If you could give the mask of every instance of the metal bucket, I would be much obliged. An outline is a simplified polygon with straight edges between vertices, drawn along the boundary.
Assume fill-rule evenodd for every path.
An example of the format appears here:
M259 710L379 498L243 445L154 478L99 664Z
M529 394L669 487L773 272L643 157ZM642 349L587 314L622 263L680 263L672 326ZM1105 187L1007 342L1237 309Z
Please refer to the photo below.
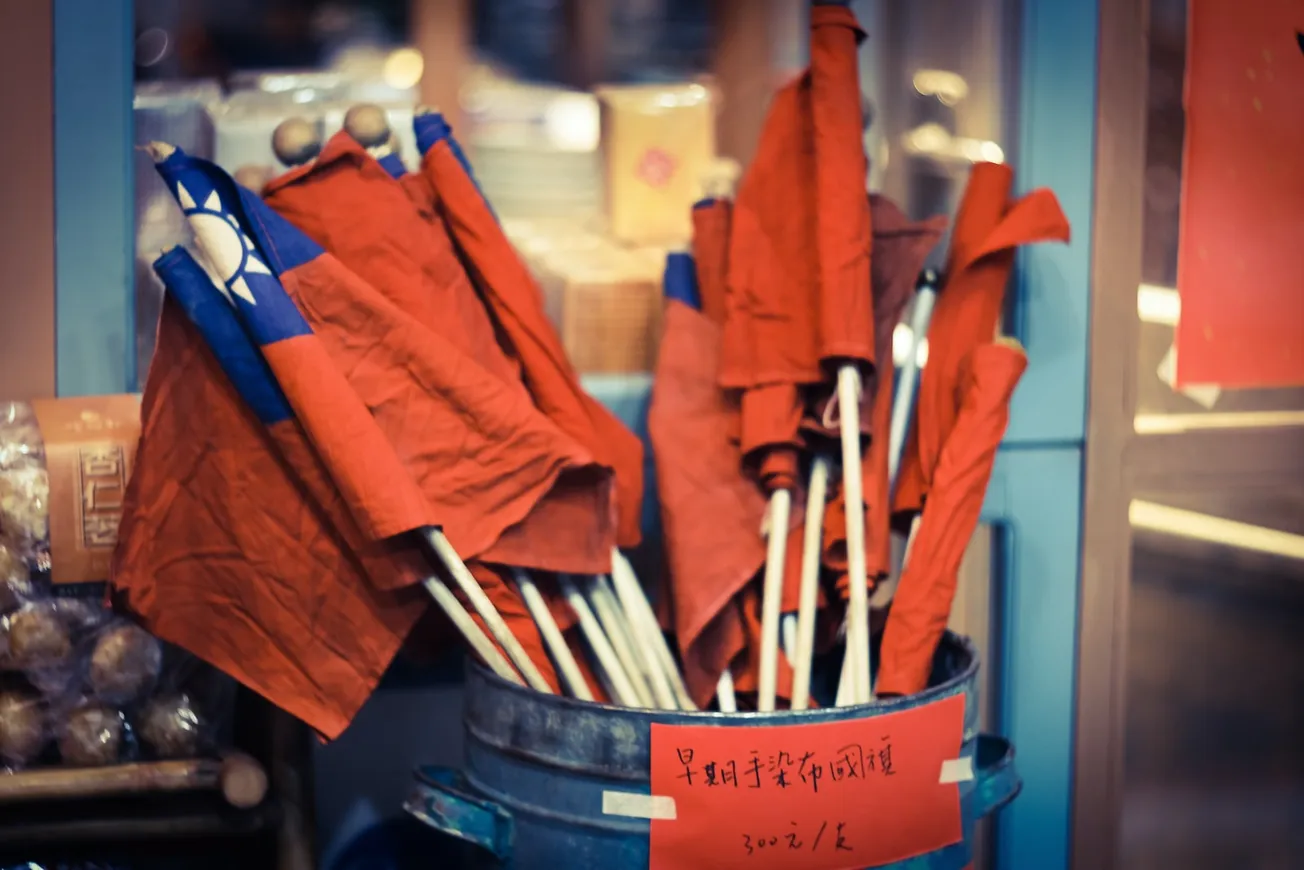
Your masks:
M872 718L961 695L966 698L962 755L972 758L975 779L960 784L963 841L936 852L886 866L903 870L964 870L972 861L971 840L975 822L1014 799L1021 785L1013 764L1013 747L1002 738L978 734L977 653L969 640L948 633L937 653L929 689L917 695L864 706L762 714L675 713L619 708L537 693L505 682L477 664L468 666L464 723L467 735L464 770L421 767L404 809L435 829L483 848L507 868L616 868L649 866L649 822L603 814L603 792L609 789L649 793L651 723L744 725L758 727Z

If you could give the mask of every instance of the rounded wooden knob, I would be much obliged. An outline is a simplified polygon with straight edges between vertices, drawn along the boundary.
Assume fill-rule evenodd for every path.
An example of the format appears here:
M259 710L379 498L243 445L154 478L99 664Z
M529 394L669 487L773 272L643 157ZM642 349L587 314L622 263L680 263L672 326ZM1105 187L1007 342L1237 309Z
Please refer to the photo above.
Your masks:
M241 809L251 808L261 803L265 797L268 789L268 781L267 774L256 760L242 753L233 753L223 758L220 779L221 792L226 800L231 806Z
M249 164L237 169L233 175L234 180L239 184L255 192L260 192L266 183L277 173L274 169L264 166Z
M702 174L701 179L702 190L704 197L718 199L731 199L734 194L738 178L741 173L740 167L736 161L725 158L720 158L713 161Z
M322 143L316 125L303 118L295 117L281 122L274 131L272 139L273 150L277 157L284 165L292 167L304 164L315 158L320 152Z
M352 138L365 148L371 148L385 145L390 138L391 132L387 116L382 108L373 104L360 104L354 106L346 113L343 124L344 128Z

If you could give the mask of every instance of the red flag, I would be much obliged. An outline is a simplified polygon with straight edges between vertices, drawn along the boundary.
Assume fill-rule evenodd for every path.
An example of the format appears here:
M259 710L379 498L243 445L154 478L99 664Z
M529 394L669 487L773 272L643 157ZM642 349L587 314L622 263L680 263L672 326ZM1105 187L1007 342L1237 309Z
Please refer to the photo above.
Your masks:
M877 690L883 695L909 695L926 689L935 653L947 626L963 556L977 525L998 448L1008 422L1010 398L1028 362L1022 348L1010 339L974 348L964 362L959 388L956 422L943 448L917 534L888 615L881 648Z
M160 320L157 345L142 399L142 437L127 495L110 579L116 598L156 634L211 663L330 738L337 737L370 694L428 601L419 589L381 590L420 580L420 564L410 554L364 544L347 506L336 492L256 353L240 357L238 342L214 342L227 363L227 375L169 291ZM160 272L170 287L177 269L190 272L191 289L218 295L206 275L180 250L160 260Z
M945 218L934 218L920 222L910 221L891 200L872 194L869 199L872 214L873 242L871 280L874 303L874 358L886 361L892 359L893 334L926 259L945 228ZM887 467L888 434L892 402L891 380L874 378L867 386L861 408L862 432L871 436L868 450L863 453L861 468L869 578L884 577L890 568L890 506ZM824 564L836 572L839 591L847 597L847 571L845 494L840 487L828 502L823 526L825 543ZM805 423L831 437L837 434L824 420L810 416Z
M334 136L311 167L295 170L270 183L264 191L265 201L393 303L500 381L505 392L516 394L517 428L533 427L535 455L527 460L535 466L557 461L584 450L537 411L529 413L533 400L521 382L520 364L500 347L497 328L467 276L431 195L424 204L417 202L413 186L406 189L344 131ZM595 523L615 534L609 519L610 480L596 468L564 473L525 517L508 529L493 547L477 555L483 561L568 573L596 573L608 571L614 536L591 533ZM570 622L574 615L558 601L554 611L564 625ZM488 502L479 508L491 511L498 507Z
M693 262L687 254L673 254L668 258L666 281L667 302L648 422L657 461L659 494L676 634L680 648L685 681L696 705L704 706L715 693L720 674L734 664L743 691L754 691L756 650L740 659L749 644L757 642L755 593L746 588L765 562L765 545L759 533L765 512L765 498L752 480L743 474L740 449L735 436L738 425L738 401L718 387L720 326L695 306L712 298L722 303L721 288L711 279L724 271L709 251L722 252L704 232L702 249L708 260L698 264L697 274L707 277L699 297L693 281ZM799 570L800 546L790 543L789 571L795 576ZM780 676L780 695L788 695L790 681ZM713 206L698 206L694 218Z
M476 286L500 330L505 344L521 365L523 381L538 409L605 466L614 469L618 514L617 544L626 548L639 542L643 491L643 453L641 441L613 415L583 390L552 324L547 320L539 287L506 236L459 155L447 125L441 125L437 135L424 139L422 171L437 194L443 218ZM425 115L417 120L426 124L434 115Z
M464 559L491 552L509 564L520 554L511 532L565 476L607 475L582 448L561 453L538 448L552 441L556 428L539 419L527 398L414 320L248 192L239 190L219 168L176 151L157 167L185 210L197 237L220 272L244 326L256 342L323 462L370 537L379 539L417 528L439 526ZM575 552L600 553L611 541L609 501L601 496L576 515L565 536L548 542L551 552L528 554L535 559L562 559Z
M915 423L906 442L894 500L894 511L917 511L929 492L940 454L955 423L958 407L955 400L965 359L975 347L992 342L999 324L1004 295L1017 246L1048 240L1068 241L1070 227L1052 192L1041 188L1010 204L1009 195L1013 173L1007 165L976 163L955 219L944 285L935 304L928 332L929 359L921 374Z

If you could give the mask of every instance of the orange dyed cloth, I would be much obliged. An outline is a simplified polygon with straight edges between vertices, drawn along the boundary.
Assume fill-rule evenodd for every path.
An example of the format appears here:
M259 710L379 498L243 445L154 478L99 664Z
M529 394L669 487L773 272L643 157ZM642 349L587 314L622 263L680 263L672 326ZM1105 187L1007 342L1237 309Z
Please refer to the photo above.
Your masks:
M408 632L430 603L421 588L401 588L421 578L425 570L416 553L367 544L298 425L288 420L269 428L246 406L199 334L169 295L164 301L156 347L142 399L142 435L126 498L109 580L115 603L135 615L149 631L205 660L331 739L339 735L371 694Z
M892 201L873 194L868 198L873 216L873 245L871 283L874 300L874 339L876 359L891 360L893 334L913 294L916 281L928 255L944 232L945 218L934 218L920 222L910 221ZM890 568L890 522L887 453L892 400L892 379L874 377L868 380L860 410L861 432L870 437L868 448L862 452L862 490L865 506L867 572L871 582L886 575ZM827 503L824 521L824 564L836 575L838 588L844 598L847 594L846 508L842 486L835 486ZM812 413L803 424L828 438L837 438L837 426L827 426L831 421Z
M1043 241L1068 241L1070 227L1052 192L1038 189L1010 203L1013 172L1006 164L975 164L956 216L943 286L936 300L928 333L929 360L921 372L915 417L903 454L893 507L895 512L918 512L929 494L940 455L959 414L956 399L965 359L974 349L992 341L999 326L1004 296L1018 246Z
M432 199L421 206L415 197L430 186L426 179L406 184L395 178L343 131L332 138L317 160L271 181L264 190L265 202L336 257L338 261L432 334L426 340L459 352L457 365L482 382L491 377L497 382L483 397L482 419L491 419L494 403L511 406L512 427L528 434L513 461L522 469L545 467L588 452L533 406L533 400L521 381L521 365L501 347L497 327L468 277ZM524 516L516 516L491 546L462 556L545 571L597 574L610 569L610 551L615 542L614 495L609 472L592 463L565 468ZM467 486L464 509L493 514L505 506L479 496ZM553 609L568 623L571 614L550 594ZM467 469L446 476L448 483L467 478ZM435 422L430 435L451 431L448 425ZM500 433L507 428L491 421ZM552 592L551 582L540 588Z
M541 291L499 224L476 185L452 151L447 138L436 142L423 157L422 172L438 199L437 206L468 273L499 330L500 340L520 364L523 381L537 407L561 430L590 452L602 466L615 470L615 503L611 518L617 523L616 542L623 547L633 547L640 541L643 492L643 450L641 442L614 415L581 389L579 378L567 358L557 332L545 314Z
M954 425L940 453L918 531L888 615L881 648L877 687L880 695L911 695L925 689L936 650L948 623L964 553L977 526L998 449L1008 423L1010 398L1028 362L1022 348L1011 340L974 347L962 364L954 410Z

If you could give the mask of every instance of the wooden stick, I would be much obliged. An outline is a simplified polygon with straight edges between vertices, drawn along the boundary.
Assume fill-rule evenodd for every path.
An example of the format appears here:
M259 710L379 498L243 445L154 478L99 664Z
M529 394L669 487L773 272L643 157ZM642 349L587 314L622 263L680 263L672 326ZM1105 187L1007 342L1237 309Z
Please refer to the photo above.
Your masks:
M617 549L613 549L612 558L613 562L612 579L618 596L632 622L636 622L650 643L661 671L667 678L679 709L689 711L697 709L687 689L677 663L644 590L627 558Z
M0 804L160 792L219 790L223 763L213 759L189 759L125 764L93 768L51 768L27 770L0 776Z
M660 709L677 710L679 705L663 660L658 651L653 633L660 634L659 626L649 626L640 612L640 605L650 609L642 588L629 565L622 559L613 559L612 576L602 580L603 584L615 598L621 616L646 672L654 699Z
M516 583L526 606L539 629L542 637L556 665L564 685L572 696L582 700L595 701L594 696L545 600L528 572L518 568L513 572Z
M623 669L602 628L583 595L569 576L559 575L558 582L563 595L578 617L582 634L590 646L597 661L599 674L610 686L613 699L622 706L638 707L640 702L632 684Z
M0 777L0 804L6 804L139 794L197 791L220 791L231 805L244 810L256 806L265 798L268 786L267 776L259 762L244 753L234 752L219 760L205 758L131 763L92 768L51 768L22 771Z
M837 389L841 439L848 556L849 596L848 610L847 655L843 667L852 667L852 703L867 703L872 700L867 571L864 532L864 514L859 409L861 382L858 370L853 364L839 367Z
M614 612L619 626L634 653L656 707L665 710L679 710L678 704L666 673L641 621L637 620L620 599L611 576L600 576L596 581L603 591L603 596L609 603Z
M790 666L794 665L795 661L797 636L797 612L782 612L780 620L780 633L781 649Z
M727 667L719 679L717 687L717 704L720 712L729 713L737 713L737 706L734 683L731 671Z
M846 640L846 649L842 658L842 670L837 679L837 697L833 702L833 706L840 707L845 707L855 703L855 682L852 677L855 672L855 665L852 660L852 642L850 642L850 634Z
M772 712L776 708L779 626L789 521L791 506L791 490L779 489L771 494L769 503L767 555L763 579L762 602L762 630L758 696L758 712Z
M493 638L524 677L527 685L538 691L551 694L552 690L547 682L465 564L439 529L429 527L423 530L425 539L484 622Z
M793 690L791 710L805 710L809 704L811 675L818 599L820 561L823 549L823 530L822 525L831 463L827 455L817 452L812 462L803 537L803 554L799 606L797 617Z
M426 578L423 585L436 603L444 612L472 649L486 665L500 677L520 685L525 685L524 681L495 645L474 621L461 603L441 579L433 576Z
M601 575L588 577L585 592L588 600L625 673L629 678L641 707L649 709L657 709L643 666L636 653L620 618L613 598L609 596Z

